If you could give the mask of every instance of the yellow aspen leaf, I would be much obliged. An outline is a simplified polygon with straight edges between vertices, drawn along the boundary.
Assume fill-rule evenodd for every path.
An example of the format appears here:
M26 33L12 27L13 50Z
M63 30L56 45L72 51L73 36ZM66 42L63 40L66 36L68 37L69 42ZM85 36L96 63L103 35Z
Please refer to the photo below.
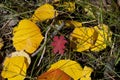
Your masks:
M81 72L82 74L82 68L79 63L76 62L71 60L61 60L51 65L50 69L47 71L54 69L59 69L63 71L75 80L77 80L82 76Z
M40 22L44 21L48 19L51 19L58 15L57 11L56 11L52 5L48 4L43 4L45 5L42 5L38 8L36 9L31 19L36 22L36 21L40 21Z
M82 27L78 28L75 28L71 34L70 36L71 40L71 42L74 42L72 43L77 45L74 47L76 51L81 52L87 50L89 50L93 43L94 43L93 40L93 36L95 35L93 35L95 31L94 32L94 28Z
M0 50L3 46L3 41L1 37L0 40Z
M75 2L73 1L68 1L66 2L65 0L62 4L60 0L52 0L53 5L57 6L58 7L63 7L66 11L70 12L74 12L75 10Z
M22 50L23 51L18 51L11 53L11 57L20 56L24 56L27 60L27 61L29 65L31 63L31 59L29 55L24 51Z
M70 12L74 12L75 10L75 2L65 2L62 4L66 7L64 8Z
M66 74L66 73L59 69L52 69L54 70L50 70L46 72L39 76L37 80L71 80L71 77Z
M89 67L85 66L82 72L82 78L81 76L80 80L91 80L91 76L90 78L92 71L93 73L93 69Z
M24 80L25 76L26 76L26 72L29 65L27 62L27 58L26 58L23 56L16 56L14 57L6 57L3 64L3 69L1 74L3 78L7 78L9 80Z
M68 20L66 22L65 20L65 25L68 27L72 27L72 26L77 28L78 27L82 27L82 23L81 22Z
M85 11L87 16L94 18L95 18L95 15L93 14L91 6L87 5L87 7L86 5L84 9Z
M96 40L95 44L92 45L91 50L92 51L97 51L97 52L101 50L105 49L108 44L111 43L112 33L109 29L109 27L107 25L103 24L99 25L94 27L94 28L97 33L98 33L98 36Z
M86 51L90 50L96 52L100 51L106 48L106 47L111 41L112 33L109 29L107 25L101 24L101 28L100 25L94 27L88 28L90 27L85 27L75 28L71 34L70 36L71 42L72 45L75 50L79 52Z
M21 20L18 25L18 26L14 28L13 32L13 36L12 41L13 39L13 44L16 50L24 50L29 53L32 54L39 46L44 37L43 37L39 28L36 24L29 20L25 19L23 20Z

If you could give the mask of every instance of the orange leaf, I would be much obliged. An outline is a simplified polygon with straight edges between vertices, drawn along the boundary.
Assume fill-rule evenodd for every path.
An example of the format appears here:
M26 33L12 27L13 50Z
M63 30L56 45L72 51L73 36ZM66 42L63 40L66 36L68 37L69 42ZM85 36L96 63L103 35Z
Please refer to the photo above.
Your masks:
M71 77L69 76L61 70L59 69L53 69L49 71L44 73L43 74L39 76L37 80L71 80Z

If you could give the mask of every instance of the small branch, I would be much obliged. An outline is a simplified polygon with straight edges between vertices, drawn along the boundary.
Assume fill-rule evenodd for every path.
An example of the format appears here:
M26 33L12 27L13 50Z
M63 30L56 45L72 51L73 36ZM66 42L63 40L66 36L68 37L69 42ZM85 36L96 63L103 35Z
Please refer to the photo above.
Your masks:
M7 26L10 22L12 19L9 19L2 27L1 29L0 27L0 30L4 29L6 26L7 28Z
M112 76L107 73L105 73L108 77L109 78L113 80L115 80Z
M37 65L38 67L40 65L41 61L42 60L45 53L46 47L45 45L41 56L39 61Z
M39 53L44 47L47 41L47 37L49 30L50 32L51 26L48 26L48 29L45 34L44 42L42 46L35 52L31 55L33 57Z
M49 31L50 31L52 25L53 27L53 23L55 22L55 19L53 19L52 24L51 22L50 26L47 27L47 32L46 30L44 41L43 45L36 51L30 56L33 57L39 53L44 47L47 41L47 36Z

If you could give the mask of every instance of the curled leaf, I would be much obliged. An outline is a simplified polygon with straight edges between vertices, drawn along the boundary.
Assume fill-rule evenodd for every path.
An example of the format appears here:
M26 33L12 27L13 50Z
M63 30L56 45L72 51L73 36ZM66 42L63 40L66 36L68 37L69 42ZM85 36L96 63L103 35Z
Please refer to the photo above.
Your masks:
M41 21L41 22L48 19L51 19L58 15L57 11L56 11L52 5L48 4L45 4L36 9L31 19L34 21Z
M75 28L71 34L70 36L71 40L71 43L74 43L72 45L76 44L75 48L73 45L73 47L76 51L81 52L87 50L89 50L92 45L93 43L94 45L93 37L94 39L93 35L94 37L94 31L95 33L94 28L81 27L79 28Z
M11 52L11 57L22 56L24 56L27 60L28 64L32 63L31 62L31 58L30 57L26 52L22 51L17 51L12 53Z
M5 58L3 65L3 69L1 75L3 76L1 77L8 78L8 80L24 80L24 79L26 76L26 72L29 65L28 60L26 57L22 56L19 56L15 55L17 56L13 55L15 56L10 56Z
M43 37L39 28L36 24L30 21L31 20L23 19L25 20L21 20L18 25L18 26L14 28L13 36L12 41L13 39L13 44L16 50L24 50L31 54L38 48L40 44L43 39Z
M106 47L111 41L111 37L112 33L109 29L108 26L107 26L103 24L102 23L100 27L100 25L94 27L88 28L90 27L85 27L75 28L71 34L70 36L71 40L71 44L76 46L73 46L74 49L79 52L90 50L93 51L97 51L97 52L102 50L106 48Z
M75 80L78 80L81 76L82 78L82 68L77 62L70 60L61 60L51 65L50 69L48 71L55 69L59 69L63 71Z
M37 80L71 80L71 77L66 74L66 73L59 69L54 69L49 71L48 71L39 76Z
M99 51L105 49L108 44L111 43L112 33L109 29L109 27L107 25L103 24L99 25L94 27L95 30L98 34L95 44L91 46L91 51Z
M0 50L3 46L3 41L1 37L0 40Z

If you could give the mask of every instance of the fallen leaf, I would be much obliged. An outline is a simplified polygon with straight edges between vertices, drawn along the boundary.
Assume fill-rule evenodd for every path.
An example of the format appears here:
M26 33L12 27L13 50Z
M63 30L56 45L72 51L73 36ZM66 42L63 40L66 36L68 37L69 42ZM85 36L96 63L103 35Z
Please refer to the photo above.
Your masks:
M64 37L65 36L59 36L61 37L55 36L54 35L53 42L52 41L51 46L53 46L53 52L55 53L59 52L57 53L62 54L64 53L65 46L65 42L66 44L67 42Z
M91 76L90 78L92 71L93 73L93 69L90 67L85 66L82 72L82 78L81 76L80 80L91 80Z
M26 72L29 65L29 63L27 63L27 58L23 56L17 56L11 57L13 56L9 57L6 57L3 64L3 69L1 74L3 78L7 78L9 80L24 80L24 79L26 76Z
M52 5L48 4L43 4L45 5L42 5L38 8L36 9L31 19L36 22L36 21L40 21L40 22L44 21L48 19L51 19L58 15L57 11L56 11Z
M3 41L1 37L0 40L0 50L3 46Z
M86 5L84 8L85 11L87 16L90 17L95 18L95 16L92 9L90 5Z
M112 36L112 32L110 31L108 26L104 24L99 25L94 27L95 30L98 34L98 36L96 40L95 45L94 43L91 47L91 51L96 51L97 52L102 50L106 48L106 46L110 44L112 41L111 40Z
M65 6L65 9L69 11L67 12L74 12L75 10L75 2L65 2L64 1L63 6Z
M71 12L71 13L75 11L75 2L73 1L64 1L56 0L52 0L53 5L57 6L58 7L63 7L61 8L65 9L65 11Z
M78 28L76 27L82 27L82 23L77 21L70 20L66 20L68 21L65 21L65 26L70 27L74 26L72 27L76 28L74 27Z
M29 65L31 63L31 59L29 55L24 51L17 51L15 52L14 52L10 54L12 56L10 57L22 56L26 58Z
M82 77L82 67L79 65L80 64L76 62L71 60L59 60L59 61L51 65L50 69L48 71L55 69L59 69L63 71L75 80L77 80Z
M94 27L90 27L89 29L89 27L85 27L75 28L71 34L70 37L71 42L71 46L74 45L76 46L73 46L74 49L79 52L86 51L90 50L93 51L97 52L102 50L105 49L108 44L111 43L112 32L109 30L108 26L107 26L103 24L101 24L101 30L99 25Z
M16 50L24 50L29 53L31 54L39 47L41 42L43 39L43 37L39 28L36 24L29 20L25 19L23 20L21 20L18 25L18 26L14 28L13 35L13 39L12 37L13 42L13 46L14 46Z
M93 43L94 45L93 38L94 35L93 35L95 31L94 32L94 28L82 27L79 28L75 28L71 34L70 37L71 43L73 43L71 46L74 44L77 44L75 45L77 46L73 47L76 51L80 52L84 51L89 50L92 45Z
M54 69L49 71L48 71L39 76L37 80L71 80L71 77L66 74L66 73L59 69Z

